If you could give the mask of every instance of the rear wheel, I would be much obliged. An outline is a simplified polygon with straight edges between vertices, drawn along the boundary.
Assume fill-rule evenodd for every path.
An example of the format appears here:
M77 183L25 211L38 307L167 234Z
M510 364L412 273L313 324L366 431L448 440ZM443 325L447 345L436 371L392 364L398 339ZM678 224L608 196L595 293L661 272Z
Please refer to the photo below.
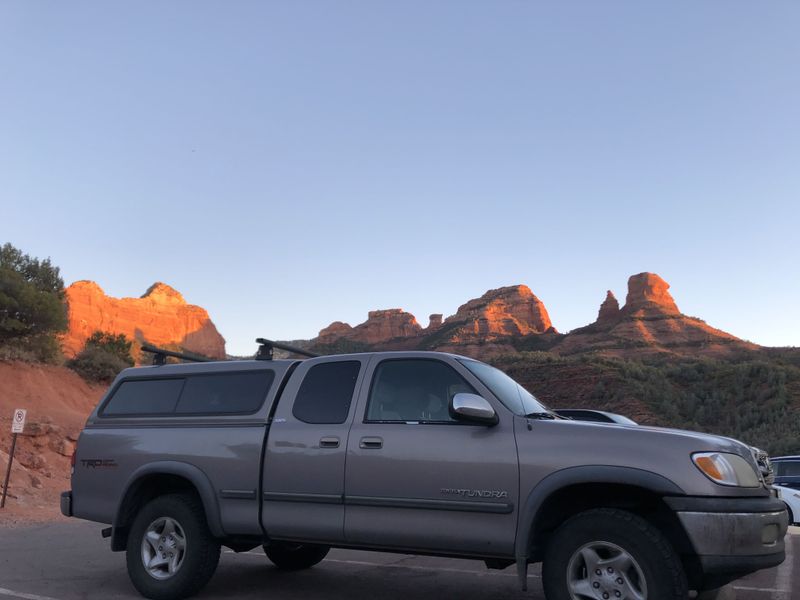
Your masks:
M264 551L270 561L274 563L277 568L284 570L299 570L309 568L321 562L329 552L330 548L326 546L303 544L297 544L285 542L272 542L264 546Z
M553 535L545 556L542 573L545 593L548 600L685 600L688 594L686 578L680 560L669 543L659 531L642 518L628 512L615 509L596 509L579 514L565 522Z
M210 580L218 564L220 553L220 546L208 529L202 505L196 497L186 494L172 494L159 497L146 504L135 517L127 540L126 557L129 576L134 586L143 596L155 600L178 600L195 594Z

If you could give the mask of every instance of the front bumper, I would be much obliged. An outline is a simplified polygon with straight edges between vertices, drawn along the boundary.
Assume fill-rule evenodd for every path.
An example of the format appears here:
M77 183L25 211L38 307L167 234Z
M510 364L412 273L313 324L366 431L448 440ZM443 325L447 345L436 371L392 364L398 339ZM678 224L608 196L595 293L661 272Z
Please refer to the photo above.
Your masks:
M65 516L69 517L73 517L72 508L72 491L66 491L61 493L60 504L61 513Z
M770 497L748 498L707 498L676 497L665 499L670 507L675 511L693 547L705 577L717 581L732 580L761 569L777 566L785 559L784 537L788 528L788 515L784 505L780 500Z

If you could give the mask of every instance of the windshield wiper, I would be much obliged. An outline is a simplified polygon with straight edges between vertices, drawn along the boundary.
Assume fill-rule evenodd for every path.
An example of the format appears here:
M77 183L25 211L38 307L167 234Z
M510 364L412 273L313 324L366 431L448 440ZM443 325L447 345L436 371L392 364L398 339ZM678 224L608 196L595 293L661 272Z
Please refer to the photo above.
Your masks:
M527 418L535 419L554 420L563 418L551 412L532 412L534 413L529 413L524 416Z

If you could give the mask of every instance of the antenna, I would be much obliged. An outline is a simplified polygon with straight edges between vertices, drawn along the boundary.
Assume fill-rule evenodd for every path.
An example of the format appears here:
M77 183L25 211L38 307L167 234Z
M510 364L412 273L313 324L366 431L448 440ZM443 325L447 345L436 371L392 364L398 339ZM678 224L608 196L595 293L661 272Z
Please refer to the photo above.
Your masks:
M154 354L153 355L153 365L158 366L162 366L166 364L166 357L172 357L193 362L213 362L214 359L198 355L182 353L172 351L156 347L145 343L141 348L142 351Z
M297 347L263 338L257 338L256 343L260 344L255 358L258 360L273 360L273 349L276 348L311 358L318 357L319 355Z

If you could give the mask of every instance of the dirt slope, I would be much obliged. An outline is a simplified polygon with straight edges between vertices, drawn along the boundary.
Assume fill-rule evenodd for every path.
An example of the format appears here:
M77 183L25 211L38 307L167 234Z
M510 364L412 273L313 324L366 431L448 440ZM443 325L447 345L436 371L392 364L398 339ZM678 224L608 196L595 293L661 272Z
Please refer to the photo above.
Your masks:
M55 366L0 362L0 486L6 469L11 438L10 428L12 413L15 408L25 408L28 412L25 432L18 437L17 446L6 505L0 512L0 525L19 524L59 517L59 493L69 488L70 458L78 435L88 415L99 400L106 387L89 385L71 370Z

